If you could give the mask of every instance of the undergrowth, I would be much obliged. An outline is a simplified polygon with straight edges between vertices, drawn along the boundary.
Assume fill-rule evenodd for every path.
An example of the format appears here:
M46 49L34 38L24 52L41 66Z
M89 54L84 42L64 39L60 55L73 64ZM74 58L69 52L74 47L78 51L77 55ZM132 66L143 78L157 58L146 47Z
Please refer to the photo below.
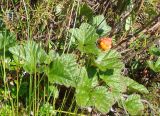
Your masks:
M160 9L160 4L158 0L142 0L138 1L134 0L118 0L98 1L86 0L82 1L76 0L43 0L39 1L33 0L2 0L0 3L0 87L0 114L3 116L11 116L32 115L39 116L66 115L158 115L160 106L159 94L160 51L160 46L159 37L160 31L159 27Z

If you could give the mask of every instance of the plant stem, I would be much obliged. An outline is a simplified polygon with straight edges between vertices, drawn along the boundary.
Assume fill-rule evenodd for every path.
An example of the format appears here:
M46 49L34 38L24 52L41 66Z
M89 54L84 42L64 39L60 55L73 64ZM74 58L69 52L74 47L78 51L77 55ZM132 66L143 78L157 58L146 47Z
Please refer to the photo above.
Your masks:
M40 75L39 73L38 75L38 83L37 86L38 86L37 90L38 88L37 93L37 104L38 102L37 109L37 116L38 116L39 108L39 87L40 79L39 81Z
M27 8L27 6L24 0L23 1L23 3L26 15L27 21L27 27L28 25L27 29L28 35L27 36L29 41L30 37L30 22L29 17L28 13L29 15Z
M69 42L67 53L69 52L72 40L72 37ZM70 24L72 17L71 19L72 15L72 14L74 6L73 6L71 11L71 15L68 28L69 28ZM73 28L75 27L77 16L77 11L76 14L74 21ZM77 5L77 9L76 9L78 12L79 5L79 1L76 2L78 2ZM67 33L68 35L68 32ZM71 34L71 36L72 36L72 35Z
M5 40L4 43L3 48L4 46L3 53L3 78L5 91L5 98L6 96L6 74L5 67L6 69L5 64ZM7 38L7 32L6 31L8 30L5 30L5 38Z
M32 105L31 101L32 91L32 77L30 73L30 78L29 91L29 113L28 111L29 114L27 115L30 115L31 107L31 103Z
M70 25L72 20L73 11L75 6L75 0L74 1L72 7L70 13L71 11L68 24L68 31L70 29ZM67 48L67 45L68 41L67 43L68 38L67 40L68 33L67 31L66 39L64 44L63 55L64 53L65 52Z
M132 35L134 36L137 36L139 33L143 31L155 21L160 17L160 14L159 14L156 16L144 26L136 32Z
M37 98L36 93L36 82L37 84L36 79L36 68L35 68L34 81L34 104L35 102L34 108L34 112L35 116L36 116L36 105L37 107L36 102L37 104L36 100L37 102L36 96Z
M73 113L65 111L59 110L53 110L56 112L63 113L71 115L81 116L85 116L85 115Z
M17 102L17 116L18 116L19 104L19 94L18 96L19 90L19 83L18 79L19 75L18 77L18 71L16 71L17 75L17 96L16 94Z

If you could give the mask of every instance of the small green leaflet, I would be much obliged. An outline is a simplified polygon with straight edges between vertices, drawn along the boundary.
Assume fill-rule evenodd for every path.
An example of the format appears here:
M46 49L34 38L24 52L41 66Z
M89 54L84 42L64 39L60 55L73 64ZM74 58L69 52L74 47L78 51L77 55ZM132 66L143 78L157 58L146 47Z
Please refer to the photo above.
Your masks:
M128 114L135 115L141 115L141 114L144 109L143 103L141 102L140 97L139 95L135 94L131 95L130 95L124 103L125 105L126 110L130 113Z
M146 88L146 87L141 84L140 84L133 80L127 77L124 77L125 81L125 83L126 83L129 90L134 91L141 93L148 94L149 92Z

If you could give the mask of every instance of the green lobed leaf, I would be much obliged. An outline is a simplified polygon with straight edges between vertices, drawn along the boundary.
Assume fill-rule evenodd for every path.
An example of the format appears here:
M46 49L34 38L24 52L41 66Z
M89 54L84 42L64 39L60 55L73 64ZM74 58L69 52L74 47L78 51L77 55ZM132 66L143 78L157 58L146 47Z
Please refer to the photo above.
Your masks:
M78 66L76 62L75 56L71 54L67 54L69 55L63 54L65 55L60 56L53 60L50 64L47 72L48 78L50 82L55 83L62 84L62 85L75 87L76 86L78 74L77 75Z
M94 106L100 111L104 113L110 112L109 111L110 109L115 102L114 97L111 92L108 91L106 87L102 86L98 86L97 87L98 82L94 80L97 80L94 78L90 79L87 77L87 73L84 73L84 76L82 76L80 81L79 82L78 87L76 89L76 101L79 106L84 107L90 106ZM86 71L84 70L83 70L84 72ZM96 82L97 82L97 84L95 84Z
M71 38L73 42L75 41L78 46L78 48L81 52L88 53L96 54L100 51L99 50L96 45L96 42L98 38L98 34L97 36L95 28L87 23L82 23L80 27L78 28L80 29L74 28L69 31L71 34Z
M112 91L117 92L125 92L127 87L127 85L125 83L123 76L121 76L121 71L119 70L114 70L116 69L112 70L108 70L102 73L100 73L100 77L103 81L104 79L104 81L107 85L108 86L110 87Z
M80 85L77 89L76 87L76 101L78 105L82 107L93 106L93 103L92 105L90 101L91 93L90 94L91 89L90 86L81 85L81 87Z
M33 41L26 41L28 42L23 45L17 45L13 47L9 48L9 51L15 56L13 57L18 57L14 59L18 59L21 60L20 63L21 61L24 62L23 68L28 72L30 73L34 73L36 69L37 71L38 69L37 65L44 63L45 60L47 55L45 51L36 43Z
M91 98L92 103L93 103L98 110L103 113L105 113L109 112L112 106L115 102L113 94L111 92L107 91L106 87L102 86L98 86L100 87L96 87L93 91Z
M86 85L92 87L94 87L98 85L98 80L96 75L93 76L92 74L92 77L90 77L91 75L87 72L89 71L85 69L87 68L83 67L79 69L79 77L80 77L78 82L78 86L81 85L79 86L84 85Z
M79 106L83 107L92 106L93 104L92 105L90 101L92 86L92 80L88 78L87 72L85 68L83 67L80 72L80 79L77 87L76 88L76 101Z
M97 15L99 16L95 16L93 19L92 25L93 25L97 28L96 32L101 36L102 36L106 35L110 30L111 32L111 27L107 25L104 15Z
M128 114L135 115L141 115L141 114L144 109L143 103L141 102L140 97L140 96L136 94L132 94L134 95L130 95L126 100L125 102L125 106L126 110L130 113Z
M79 86L76 90L76 100L77 104L81 106L81 107L94 106L101 112L104 113L110 112L109 111L114 103L115 103L114 97L112 93L108 91L107 92L107 88L103 86L99 86L94 88L90 88L92 87L85 85L81 86L83 85Z
M149 92L146 88L146 87L141 84L140 84L133 80L127 77L123 78L126 80L124 80L127 85L128 89L132 91L140 92L141 93L148 94Z
M124 65L121 61L120 59L121 55L116 51L115 50L111 50L109 51L100 53L95 61L95 65L101 70L104 71L108 69L121 69L125 66Z

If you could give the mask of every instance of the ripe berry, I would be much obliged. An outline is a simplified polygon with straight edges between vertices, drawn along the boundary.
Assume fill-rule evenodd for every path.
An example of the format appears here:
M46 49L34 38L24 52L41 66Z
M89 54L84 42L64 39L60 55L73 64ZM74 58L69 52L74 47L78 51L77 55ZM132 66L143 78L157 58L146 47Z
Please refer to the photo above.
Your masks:
M102 37L104 38L100 38L98 41L98 46L101 50L106 51L110 49L111 49L112 45L112 39L110 38Z

